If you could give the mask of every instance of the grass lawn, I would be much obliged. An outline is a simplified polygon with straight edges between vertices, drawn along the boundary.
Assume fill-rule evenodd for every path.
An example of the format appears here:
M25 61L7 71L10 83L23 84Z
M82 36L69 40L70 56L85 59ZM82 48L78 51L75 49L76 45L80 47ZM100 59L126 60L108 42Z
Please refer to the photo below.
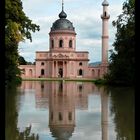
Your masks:
M76 78L72 79L68 78L24 78L21 80L26 81L80 81L91 82L95 82L96 80L95 79L81 78Z

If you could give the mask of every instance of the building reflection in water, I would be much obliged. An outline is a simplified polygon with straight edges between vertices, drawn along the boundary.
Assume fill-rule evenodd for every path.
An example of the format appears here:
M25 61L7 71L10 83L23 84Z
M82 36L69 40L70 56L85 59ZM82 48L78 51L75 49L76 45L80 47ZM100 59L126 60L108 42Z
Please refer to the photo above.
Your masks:
M27 82L23 82L21 88L30 90L35 88L36 108L49 108L49 127L52 134L52 136L56 138L56 140L69 140L69 139L72 135L76 126L75 117L75 111L76 109L83 110L87 110L88 108L88 95L93 93L94 90L94 94L100 95L101 99L101 118L102 136L102 140L108 140L108 95L103 87L98 88L98 87L91 83L91 84L84 82L86 83L80 82L67 82L63 81L55 82L48 82L44 81L38 82L31 82L25 81Z
M53 137L57 138L59 140L67 140L71 137L73 132L74 132L75 122L75 105L74 94L75 92L73 91L72 84L70 84L71 87L68 86L70 85L64 82L59 82L59 84L54 83L50 86L52 86L49 96L49 124L50 130L52 133Z
M108 140L108 114L109 116L108 111L108 95L106 90L103 86L100 90L101 98L101 121L102 135L102 140Z

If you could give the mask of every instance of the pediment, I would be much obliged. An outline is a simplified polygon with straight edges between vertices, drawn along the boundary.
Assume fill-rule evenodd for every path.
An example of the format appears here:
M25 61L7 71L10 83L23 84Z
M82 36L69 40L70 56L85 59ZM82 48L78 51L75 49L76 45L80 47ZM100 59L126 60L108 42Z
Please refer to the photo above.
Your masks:
M65 56L62 54L58 54L57 57L62 58Z
M61 54L61 53L57 55L53 55L53 58L62 58L60 59L64 58L62 59L67 58L68 58L70 57L65 54Z

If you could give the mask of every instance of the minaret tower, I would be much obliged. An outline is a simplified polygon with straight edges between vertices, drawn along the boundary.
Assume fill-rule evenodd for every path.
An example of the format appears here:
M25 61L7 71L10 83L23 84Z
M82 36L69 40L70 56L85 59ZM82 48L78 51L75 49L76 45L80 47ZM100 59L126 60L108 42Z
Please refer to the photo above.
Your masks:
M108 15L108 10L109 2L108 4L107 0L104 0L102 4L103 8L103 14L101 15L102 21L102 66L101 75L103 75L107 72L108 62L108 54L109 40L108 25L108 21L110 17L109 13Z

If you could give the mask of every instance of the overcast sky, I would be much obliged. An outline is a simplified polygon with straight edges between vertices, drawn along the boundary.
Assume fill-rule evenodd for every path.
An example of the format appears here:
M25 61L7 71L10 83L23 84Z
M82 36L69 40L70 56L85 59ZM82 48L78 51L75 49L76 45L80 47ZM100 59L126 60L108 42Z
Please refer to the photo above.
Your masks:
M67 15L67 19L71 21L73 24L75 28L76 34L77 32L76 41L76 51L88 51L89 53L89 57L90 61L88 62L92 62L101 61L101 47L102 25L102 21L100 17L102 13L103 8L102 4L103 0L64 0L64 11L65 11ZM53 22L59 18L58 15L61 11L62 7L62 3L61 0L22 0L23 4L23 9L26 14L32 21L40 26L40 31L38 32L32 33L32 37L33 41L31 43L29 40L25 40L25 41L19 44L19 51L20 55L24 57L26 61L34 62L35 60L35 52L38 51L48 51L49 49L49 35L50 29L52 26ZM116 29L112 26L112 21L117 19L117 16L122 13L122 5L125 0L108 0L109 4L108 8L109 10L110 17L109 22L109 49L113 49L112 45L114 41Z

